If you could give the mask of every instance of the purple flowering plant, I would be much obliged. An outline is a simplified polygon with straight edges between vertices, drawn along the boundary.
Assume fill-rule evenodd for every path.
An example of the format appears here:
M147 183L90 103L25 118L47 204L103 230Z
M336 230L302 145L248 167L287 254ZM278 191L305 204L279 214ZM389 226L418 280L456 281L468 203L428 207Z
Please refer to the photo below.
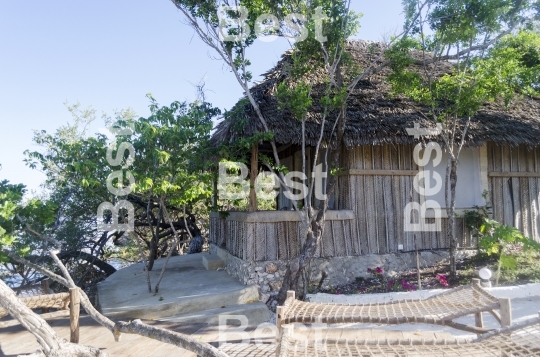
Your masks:
M449 285L447 281L447 277L443 274L436 274L435 278L437 279L439 284L445 287L448 287Z
M377 266L376 268L367 268L367 272L373 275L375 279L379 280L384 288L388 291L412 291L416 290L416 287L404 280L398 281L399 280L387 279L384 275L384 270L380 267Z

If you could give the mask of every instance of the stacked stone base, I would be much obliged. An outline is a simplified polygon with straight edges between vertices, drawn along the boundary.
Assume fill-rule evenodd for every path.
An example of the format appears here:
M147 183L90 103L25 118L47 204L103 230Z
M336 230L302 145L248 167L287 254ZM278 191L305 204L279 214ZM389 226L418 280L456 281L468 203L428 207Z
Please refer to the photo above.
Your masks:
M358 277L366 278L372 276L367 272L368 268L381 267L390 276L399 272L416 268L416 253L408 253L386 254L381 255L373 254L358 256L322 258L313 258L308 273L309 284L317 287L320 283L323 288L350 283ZM210 253L218 255L224 261L228 273L246 285L257 284L260 289L260 300L266 303L273 301L273 297L279 292L287 266L287 261L245 261L230 254L225 250L210 243ZM447 250L431 250L420 252L420 263L422 268L429 267L448 260L449 255ZM457 259L462 259L476 254L476 250L459 250ZM324 271L325 277L321 283Z

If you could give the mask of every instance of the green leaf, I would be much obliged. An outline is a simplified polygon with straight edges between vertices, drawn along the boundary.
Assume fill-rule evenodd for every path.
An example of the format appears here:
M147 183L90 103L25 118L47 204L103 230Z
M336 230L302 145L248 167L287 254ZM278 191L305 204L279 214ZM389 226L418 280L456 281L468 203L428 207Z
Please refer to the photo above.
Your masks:
M516 268L517 266L517 260L515 257L508 255L503 255L505 254L501 255L500 259L502 267L512 270Z

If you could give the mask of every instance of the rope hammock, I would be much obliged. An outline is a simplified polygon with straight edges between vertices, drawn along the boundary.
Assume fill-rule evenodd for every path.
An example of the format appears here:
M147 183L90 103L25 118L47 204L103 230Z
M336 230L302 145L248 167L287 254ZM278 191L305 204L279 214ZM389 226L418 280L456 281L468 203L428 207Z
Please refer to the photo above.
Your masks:
M474 340L467 339L415 340L376 340L334 339L308 340L302 336L294 336L294 325L288 325L284 327L284 331L279 348L275 355L279 357L288 357L351 356L405 356L409 357L426 356L469 357L488 356L527 357L540 355L540 316L512 326L499 329L486 334Z
M302 323L325 323L329 324L346 323L369 323L388 324L423 323L448 326L458 329L480 334L491 330L483 328L481 312L490 312L503 327L511 325L511 316L510 299L504 298L498 299L483 289L477 283L458 287L425 299L411 299L382 303L351 305L341 304L302 302L295 299L293 290L288 292L288 297L283 306L277 308L276 322L279 329L283 325L297 322ZM477 314L476 327L453 322L454 319L471 314Z
M485 334L476 339L434 339L426 340L422 339L414 340L410 339L378 340L352 339L330 339L332 338L308 340L305 335L294 333L294 324L284 326L280 344L241 344L227 343L220 345L219 349L231 357L323 357L338 356L342 357L395 356L419 357L424 356L466 357L502 356L509 357L527 357L540 355L540 316L511 326L498 329Z
M69 293L58 293L54 294L39 295L19 298L19 300L31 309L44 308L54 308L64 310L68 308L70 297ZM7 316L8 312L4 309L0 307L0 318Z
M264 344L242 343L224 343L219 346L219 349L230 357L276 357L276 352L277 344L273 343L271 344Z

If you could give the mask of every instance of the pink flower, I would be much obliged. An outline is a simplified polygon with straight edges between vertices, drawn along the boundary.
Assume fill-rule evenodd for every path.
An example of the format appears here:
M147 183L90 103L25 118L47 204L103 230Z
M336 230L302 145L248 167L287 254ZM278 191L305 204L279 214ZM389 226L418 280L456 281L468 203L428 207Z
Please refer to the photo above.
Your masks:
M435 278L438 280L440 285L447 287L449 286L446 276L442 274L436 274Z

